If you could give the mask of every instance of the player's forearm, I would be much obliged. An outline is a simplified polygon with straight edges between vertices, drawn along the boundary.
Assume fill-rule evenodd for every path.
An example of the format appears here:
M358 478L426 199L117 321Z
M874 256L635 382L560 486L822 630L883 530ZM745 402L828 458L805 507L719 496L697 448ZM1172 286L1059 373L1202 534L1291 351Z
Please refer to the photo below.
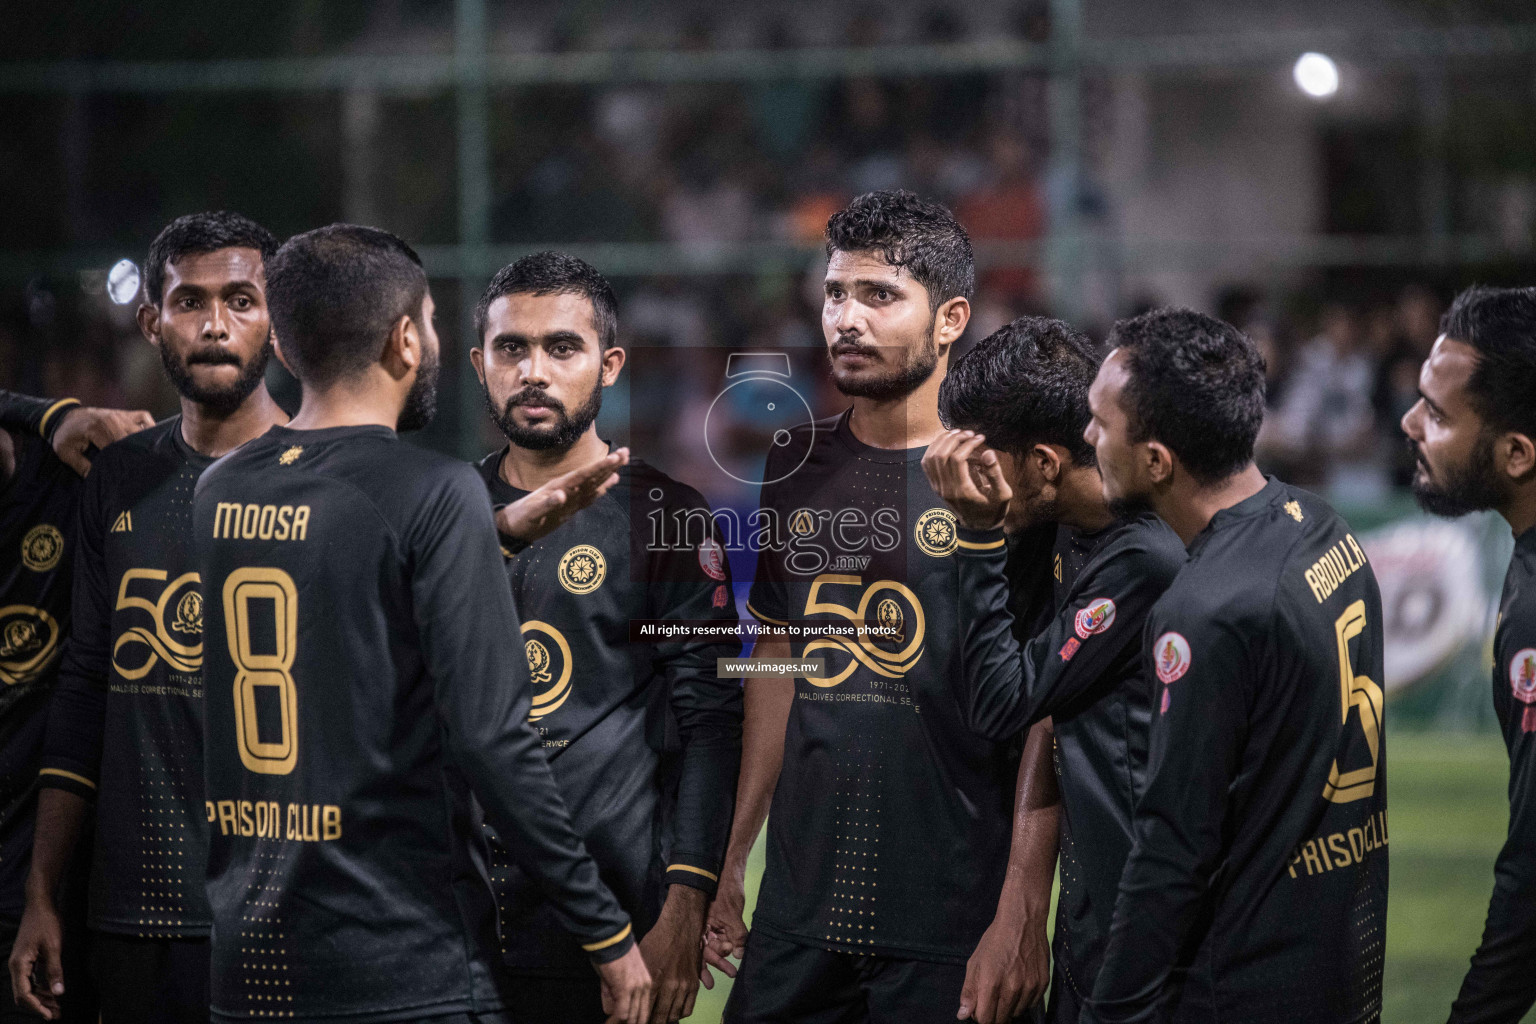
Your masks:
M782 765L785 730L794 698L794 681L780 677L754 677L746 680L744 691L743 751L734 818L723 871L738 879L744 875L747 857L766 818ZM782 658L791 656L788 641L758 642L753 655L760 658Z
M1531 839L1513 828L1496 864L1496 882L1487 915L1483 936L1452 1009L1450 1019L1453 1024L1482 1024L1519 1021L1536 1001L1536 977L1530 966L1536 956L1536 853L1531 852Z
M103 679L102 686L88 680L73 668L78 662L79 648L66 648L65 665L50 702L48 722L41 761L40 785L45 792L51 788L61 789L86 800L95 799L99 778L105 728L107 694Z
M0 427L29 432L35 432L45 437L51 435L67 410L80 404L77 400L71 398L56 400L38 398L0 389Z
M28 903L40 900L52 903L55 898L60 880L82 835L89 810L89 803L78 795L58 789L46 788L39 793L31 868L26 883L26 899Z
M1015 820L1007 871L998 906L998 916L1007 914L1042 923L1049 912L1050 895L1059 845L1060 794L1055 775L1052 752L1053 734L1051 723L1046 719L1030 729L1020 766L1015 805Z
M680 726L683 748L678 783L674 850L666 867L666 882L691 886L712 894L716 889L730 835L742 752L742 712L738 687L734 715L726 715L727 720L692 729Z
M960 530L960 539L976 547L962 547L955 556L959 577L957 610L963 651L959 698L968 726L979 735L992 740L1010 739L1027 726L1032 712L1030 696L1033 667L1027 655L1034 652L1021 648L1013 634L1013 618L1008 608L1009 589L1005 571L1007 556L1002 531Z

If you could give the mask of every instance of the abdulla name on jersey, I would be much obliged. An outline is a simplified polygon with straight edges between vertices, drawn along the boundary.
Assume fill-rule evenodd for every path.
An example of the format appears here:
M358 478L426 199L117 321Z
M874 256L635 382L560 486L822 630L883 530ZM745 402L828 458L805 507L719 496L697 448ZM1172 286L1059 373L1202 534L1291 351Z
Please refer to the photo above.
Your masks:
M1216 514L1190 545L1190 559L1149 615L1144 652L1146 677L1154 681L1149 770L1135 815L1135 843L1123 875L1103 967L1093 988L1092 1010L1097 1020L1238 1020L1260 1024L1313 1020L1356 1022L1379 1017L1387 899L1386 762L1382 700L1383 630L1379 591L1371 568L1342 518L1316 497L1271 478L1258 493Z

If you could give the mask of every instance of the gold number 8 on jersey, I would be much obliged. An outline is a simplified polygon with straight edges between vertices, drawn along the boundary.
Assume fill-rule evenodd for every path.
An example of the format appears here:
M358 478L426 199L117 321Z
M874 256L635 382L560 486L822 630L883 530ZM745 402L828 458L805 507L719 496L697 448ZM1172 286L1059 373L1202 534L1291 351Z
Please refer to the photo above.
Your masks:
M234 571L224 583L223 604L229 654L237 668L234 690L237 747L244 767L256 773L279 775L292 772L297 754L296 716L297 694L291 671L295 655L297 622L297 590L290 574L275 568L248 567ZM277 690L280 730L276 742L264 742L260 735L257 710L257 692L262 686ZM253 650L252 607L254 602L271 603L273 651L259 653Z

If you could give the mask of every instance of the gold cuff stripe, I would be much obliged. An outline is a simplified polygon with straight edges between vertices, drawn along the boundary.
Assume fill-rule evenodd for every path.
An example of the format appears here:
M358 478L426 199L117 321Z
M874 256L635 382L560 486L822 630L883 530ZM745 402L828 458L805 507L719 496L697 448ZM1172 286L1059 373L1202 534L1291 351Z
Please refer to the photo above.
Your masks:
M667 867L667 872L680 871L696 874L707 878L714 882L718 882L718 875L693 866L679 863L680 864L672 864Z
M630 935L632 931L632 925L627 925L620 932L609 938L593 944L582 944L582 950L589 952L594 952L614 945L622 941Z
M969 550L976 550L980 551L995 550L1004 547L1006 543L1006 538L1001 538L994 541L982 542L971 542L957 538L956 542L959 547Z
M780 620L769 617L756 610L748 601L746 604L747 609L753 616L762 621L773 625L786 626L789 624L786 620Z
M50 419L59 411L64 408L81 405L80 400L73 398L65 398L54 403L45 411L39 423L38 431L41 436L45 436Z
M53 768L41 768L39 775L53 775L86 785L93 790L97 789L96 783L90 779L76 773L61 769Z

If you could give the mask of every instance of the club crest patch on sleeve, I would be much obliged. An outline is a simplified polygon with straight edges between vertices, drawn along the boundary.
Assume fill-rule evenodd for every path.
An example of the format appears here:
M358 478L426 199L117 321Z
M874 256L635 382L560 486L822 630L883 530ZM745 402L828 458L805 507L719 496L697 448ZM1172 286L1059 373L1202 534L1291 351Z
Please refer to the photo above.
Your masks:
M1116 614L1116 606L1113 600L1108 598L1097 598L1076 613L1073 627L1078 637L1085 640L1092 635L1106 631L1114 622Z
M1171 631L1161 635L1155 642L1153 648L1155 669L1158 679L1165 684L1171 684L1184 676L1187 672L1191 662L1191 651L1187 640L1180 633Z
M724 581L726 577L725 564L725 555L722 547L713 537L708 537L700 545L698 549L698 559L701 569L711 578L717 581Z
M1522 711L1522 732L1536 732L1536 648L1525 648L1515 653L1510 662L1509 669L1509 677L1514 698L1527 706Z

